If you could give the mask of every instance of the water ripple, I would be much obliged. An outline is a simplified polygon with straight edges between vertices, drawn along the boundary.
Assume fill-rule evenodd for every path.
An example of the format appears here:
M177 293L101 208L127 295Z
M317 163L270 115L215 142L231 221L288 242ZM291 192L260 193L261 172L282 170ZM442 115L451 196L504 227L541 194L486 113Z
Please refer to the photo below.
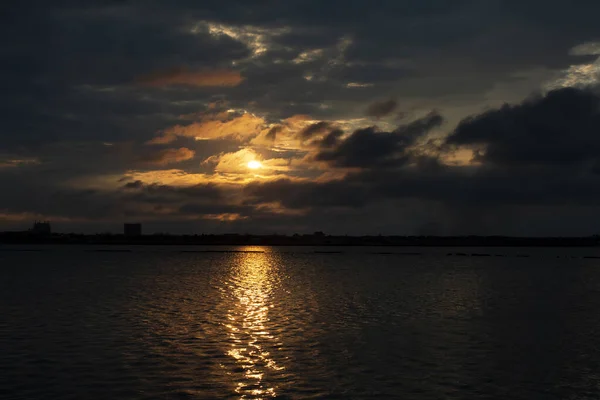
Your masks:
M596 361L600 356L597 340L600 329L600 272L596 261L583 259L521 258L392 257L382 254L337 254L331 257L253 248L241 248L226 252L162 253L11 252L3 254L0 284L0 399L140 399L393 398L416 399L463 398L596 398L600 384Z

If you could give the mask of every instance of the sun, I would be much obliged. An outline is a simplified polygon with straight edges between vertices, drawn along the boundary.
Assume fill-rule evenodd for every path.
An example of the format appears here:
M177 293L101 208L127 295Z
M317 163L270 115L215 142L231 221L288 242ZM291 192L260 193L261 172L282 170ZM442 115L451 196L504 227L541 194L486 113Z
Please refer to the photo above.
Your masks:
M258 169L262 167L262 166L261 162L255 160L248 162L248 164L247 165L249 169Z

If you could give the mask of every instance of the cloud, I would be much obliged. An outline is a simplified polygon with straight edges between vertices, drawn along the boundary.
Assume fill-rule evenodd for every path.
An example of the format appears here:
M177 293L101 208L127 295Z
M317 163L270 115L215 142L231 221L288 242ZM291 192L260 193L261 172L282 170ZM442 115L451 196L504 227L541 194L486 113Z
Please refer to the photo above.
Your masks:
M179 137L186 137L193 138L197 140L228 139L243 141L259 135L266 127L266 121L262 118L250 113L244 112L242 113L219 113L215 115L209 115L203 118L199 121L188 125L176 125L163 130L159 135L148 142L148 144L164 144L173 142Z
M328 131L332 126L330 122L325 121L321 121L310 125L306 127L299 132L299 137L303 140L309 139L318 134L322 134Z
M277 134L283 130L283 127L279 125L273 127L266 133L265 138L266 140L275 141L277 137Z
M130 214L157 221L176 233L189 220L188 230L289 230L326 225L344 232L375 230L382 226L400 232L428 224L428 219L453 220L447 231L468 230L475 219L491 233L513 224L516 232L532 232L567 214L556 226L588 229L598 217L600 167L596 117L593 85L598 81L598 2L574 0L570 8L555 0L507 0L503 2L380 0L376 7L365 0L291 0L283 2L211 1L155 2L148 8L135 2L83 1L36 2L36 8L9 3L4 10L2 64L5 68L0 102L3 125L0 142L7 157L0 157L0 188L0 208L13 215L47 215L58 220L119 221ZM435 117L395 129L391 124L400 107L389 98L392 94L407 114L404 123L432 109L440 109L452 136L446 141ZM553 87L588 87L580 92L539 95L522 103L523 96L554 77ZM263 162L263 169L250 171L234 162L244 148ZM212 197L199 186L189 196L174 190L209 184L217 185L223 197ZM194 159L215 161L208 164L183 162L188 155L179 147L195 152ZM365 128L372 118L382 118L378 127ZM383 99L366 111L368 99ZM72 229L96 231L82 224ZM587 215L578 214L583 206L589 208ZM252 185L244 198L242 187Z
M182 169L157 169L159 170L145 171L131 170L126 172L121 179L121 181L129 180L133 182L138 181L146 183L153 183L161 185L181 187L186 186L191 186L199 184L204 184L217 181L208 174L187 172Z
M137 84L161 87L175 85L182 85L202 87L231 87L239 85L244 79L238 71L224 70L216 70L190 71L189 69L180 67L162 71L158 71L150 74L140 76L136 80Z
M506 104L499 109L495 109L464 119L445 141L450 145L471 147L479 150L477 160L484 163L505 166L557 166L580 165L600 162L600 98L597 93L589 89L564 88L552 91L546 94L532 97L519 104L513 105Z
M583 88L598 84L600 80L600 62L596 61L595 63L570 66L564 73L563 77L552 83L548 86L552 89L563 87L576 87Z
M340 129L335 129L331 131L327 134L327 135L323 137L323 139L318 142L318 145L322 148L331 148L336 146L339 142L340 138L344 135L344 131Z
M292 59L292 63L297 64L298 64L315 61L316 60L323 56L324 50L322 49L313 49L305 51L304 51L299 54L298 55L293 61Z
M372 83L351 82L350 82L345 85L348 88L366 88L374 86L374 84Z
M175 186L156 183L146 183L140 180L127 183L121 187L123 189L140 193L151 196L161 196L160 201L165 203L165 197L170 196L180 200L182 199L193 198L201 200L218 200L223 198L223 192L215 183L203 183L180 186Z
M570 54L577 56L585 56L589 55L600 56L600 42L587 42L582 44L578 45L571 49Z
M215 164L214 171L222 173L227 173L248 174L249 172L248 163L259 159L258 154L251 149L245 148L233 153L225 153L209 157L208 159L203 162L206 164Z
M409 147L415 144L417 140L434 128L442 124L443 120L442 116L435 112L431 112L427 116L402 126L391 132L380 131L373 127L365 128L357 130L340 142L332 149L321 149L315 157L317 161L323 161L332 166L340 167L361 168L393 167L402 165L408 162L410 158ZM335 142L339 137L339 133L336 133ZM334 141L332 137L329 141Z
M289 170L290 160L279 158L266 159L251 148L244 148L236 152L224 153L209 157L203 164L214 165L214 171L218 173L227 174L235 174L239 175L246 180L250 180L259 179L271 174L275 174L279 172ZM251 171L247 164L252 161L259 161L262 166L256 171Z
M263 203L270 203L274 202L286 208L293 209L307 209L315 207L359 207L366 204L368 195L363 190L363 186L354 184L343 180L331 181L325 183L313 182L299 182L288 179L280 179L273 181L264 183L256 182L248 184L245 189L245 193L250 199L258 204Z
M316 123L309 117L305 115L294 115L284 119L272 119L276 125L264 130L258 135L250 141L250 145L262 147L268 147L279 150L277 151L297 150L305 149L306 145L304 135L310 136L320 130L324 128L324 123ZM311 128L312 124L317 126ZM305 132L306 128L310 131Z
M275 37L282 35L290 31L288 27L273 28L248 25L230 25L221 23L209 22L202 22L193 29L198 30L207 29L212 36L219 37L227 37L243 43L252 53L250 59L259 57L271 50L273 46L272 42Z
M366 111L366 115L370 117L382 118L388 115L394 111L398 105L396 100L391 99L384 101L375 102L368 106Z
M4 157L0 156L0 169L5 168L14 168L27 166L36 165L40 163L39 159L33 158L18 158Z
M417 230L429 222L438 224L446 234L525 234L552 235L567 230L576 234L594 233L597 228L583 219L583 215L590 215L600 210L596 203L600 200L600 176L574 176L570 172L560 173L536 170L512 171L449 166L431 169L414 166L404 166L398 169L364 170L350 173L343 177L327 181L295 181L281 179L265 182L253 182L246 186L247 203L258 207L262 204L277 204L284 210L301 210L306 221L314 221L319 216L330 215L327 221L343 209L347 218L352 218L355 224L347 228L357 233L365 230L356 224L388 224L397 228L411 226ZM572 220L560 222L567 217L577 219L576 224ZM333 229L344 226L341 220L341 225L331 224ZM580 230L570 230L578 225Z
M192 159L195 155L194 151L184 147L176 149L166 149L147 154L141 157L140 160L145 163L161 166L184 161Z
M137 181L129 182L128 182L124 185L123 186L124 189L140 189L144 187L144 183L140 180L135 180Z

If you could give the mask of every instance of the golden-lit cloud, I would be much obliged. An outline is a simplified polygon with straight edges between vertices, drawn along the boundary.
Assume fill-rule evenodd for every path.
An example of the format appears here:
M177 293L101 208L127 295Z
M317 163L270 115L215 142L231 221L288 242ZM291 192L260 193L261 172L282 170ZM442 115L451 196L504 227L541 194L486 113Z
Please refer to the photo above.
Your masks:
M282 120L275 124L271 124L250 142L251 145L268 147L274 150L280 149L291 150L304 149L303 139L297 134L307 127L316 122L307 115L295 115Z
M167 149L147 154L141 157L141 161L149 164L156 165L165 165L184 161L192 159L195 155L194 151L184 147L177 149Z
M57 215L48 215L39 213L27 212L12 212L9 210L0 210L0 220L7 222L29 222L39 220L41 221L48 220L61 223L64 222L76 222L87 221L87 218L82 218L68 217Z
M459 166L465 166L479 164L475 159L475 153L473 149L465 148L459 148L455 150L447 153L440 154L440 160L444 165Z
M207 164L213 164L215 172L225 174L236 174L247 175L251 174L258 175L266 175L288 171L290 162L284 158L264 159L251 148L244 148L236 152L230 153L225 153L209 157L204 163Z
M137 84L159 87L177 85L182 85L202 87L233 87L238 85L244 80L239 71L227 70L208 70L192 71L184 67L179 67L167 70L158 71L138 77L136 80Z
M224 213L220 214L206 214L202 215L202 219L210 220L214 220L224 222L230 222L239 220L243 220L248 218L247 216L243 216L238 213Z
M305 51L300 53L293 61L292 59L292 63L296 64L300 64L310 62L312 62L322 57L325 50L321 49L313 49L311 50Z
M163 169L165 170L145 171L135 171L137 170L128 171L121 179L125 179L133 181L140 181L149 184L159 184L179 187L196 185L215 181L214 177L208 174L196 173L189 173L180 169ZM115 176L111 178L115 181Z
M365 88L372 87L375 85L371 83L352 82L345 84L346 89L347 88Z
M305 148L305 139L297 135L311 125L320 122L305 115L294 115L285 119L270 119L265 115L254 114L243 109L224 109L224 104L218 103L210 103L204 112L181 115L180 119L194 121L186 125L182 124L175 125L158 132L157 136L145 143L152 145L162 145L172 143L179 137L191 138L198 141L205 140L232 140L241 142L251 146L256 146L276 150L297 150Z
M184 187L202 184L212 184L228 188L236 188L255 181L263 181L277 179L282 176L277 167L283 171L286 167L278 164L288 163L282 159L272 159L265 161L260 161L264 168L261 168L260 173L249 169L246 164L235 168L235 164L230 161L222 163L219 172L210 173L193 173L185 171L181 169L169 169L149 171L145 171L131 170L120 176L108 176L98 177L94 179L87 179L85 186L82 186L82 182L76 182L78 187L94 188L107 188L107 181L111 181L112 186L122 186L124 180L132 182L136 181L140 181L146 184L151 184L166 185L176 187ZM220 161L216 155L210 162L218 164ZM292 178L295 180L300 180L303 178Z
M248 25L239 26L222 24L210 22L201 22L192 29L192 33L198 33L207 30L209 34L215 37L220 37L225 36L242 43L251 51L250 59L259 57L269 51L272 46L272 42L274 38L290 32L290 28L286 27L270 28Z
M248 168L253 169L259 169L262 167L262 163L261 162L256 160L251 160L253 161L249 161L247 165L248 165Z
M308 210L306 209L293 209L287 208L278 202L266 202L268 203L263 203L256 206L256 209L263 212L271 214L293 216L298 216L305 215Z
M176 125L166 129L158 136L148 142L148 144L164 144L173 142L178 137L186 137L193 138L197 140L223 139L230 139L242 141L258 135L266 128L266 121L260 117L250 113L243 113L240 115L226 112L205 117L201 120L188 125Z
M573 87L583 88L595 85L600 81L600 42L586 42L572 48L570 54L575 56L596 57L596 61L579 64L575 64L571 65L560 73L558 77L555 77L545 84L545 89L549 91L562 88Z
M14 168L22 166L32 165L39 164L39 160L38 160L34 158L14 158L4 159L0 158L0 169L5 168Z

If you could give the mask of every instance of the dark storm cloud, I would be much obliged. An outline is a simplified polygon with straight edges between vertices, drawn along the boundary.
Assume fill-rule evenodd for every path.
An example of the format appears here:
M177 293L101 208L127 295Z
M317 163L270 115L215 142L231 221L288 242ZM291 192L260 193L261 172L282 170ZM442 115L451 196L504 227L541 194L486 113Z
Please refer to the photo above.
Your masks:
M378 101L373 103L368 106L366 111L366 115L372 117L380 118L388 115L396 109L397 105L397 101L393 99L382 101Z
M442 116L435 112L433 112L424 117L402 126L391 132L381 132L372 127L357 130L342 141L335 148L330 150L326 149L322 150L317 154L316 159L320 161L325 161L336 167L348 167L371 168L400 166L407 162L410 157L408 149L417 140L432 129L442 124L443 120Z
M536 96L516 105L505 105L499 109L489 111L463 120L452 134L445 140L449 144L463 146L479 146L484 148L478 159L483 162L500 165L529 165L560 166L581 164L592 161L600 162L600 98L596 92L586 89L566 88L552 91L542 96Z

